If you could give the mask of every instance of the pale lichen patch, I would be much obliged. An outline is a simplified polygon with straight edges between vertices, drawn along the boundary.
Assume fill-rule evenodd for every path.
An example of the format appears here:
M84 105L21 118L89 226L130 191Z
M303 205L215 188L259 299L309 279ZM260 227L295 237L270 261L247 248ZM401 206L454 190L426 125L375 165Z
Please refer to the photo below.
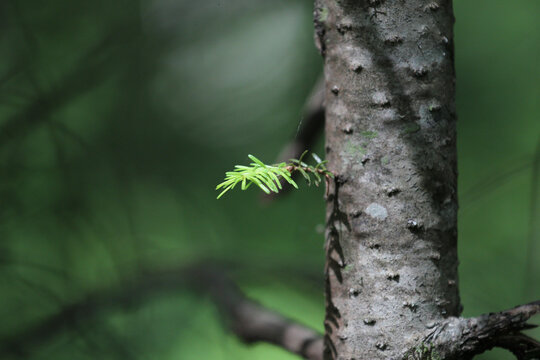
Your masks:
M378 91L374 93L373 92L372 98L373 104L380 106L386 106L390 104L387 94L383 93L385 92Z
M387 209L379 204L375 203L371 203L365 210L365 213L369 215L369 216L378 220L385 220L388 216L388 214Z

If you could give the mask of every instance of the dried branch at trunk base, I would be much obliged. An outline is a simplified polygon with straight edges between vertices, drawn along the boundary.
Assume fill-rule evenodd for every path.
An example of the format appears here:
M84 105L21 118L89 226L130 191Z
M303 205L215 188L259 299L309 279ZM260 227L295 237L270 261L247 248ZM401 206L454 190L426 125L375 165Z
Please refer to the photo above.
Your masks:
M476 355L496 347L504 348L510 351L520 360L540 359L540 343L520 332L537 326L526 323L530 318L540 312L540 301L531 303L500 312L486 314L472 318L450 318L437 327L424 339L423 343L435 345L440 357L444 359L471 359Z

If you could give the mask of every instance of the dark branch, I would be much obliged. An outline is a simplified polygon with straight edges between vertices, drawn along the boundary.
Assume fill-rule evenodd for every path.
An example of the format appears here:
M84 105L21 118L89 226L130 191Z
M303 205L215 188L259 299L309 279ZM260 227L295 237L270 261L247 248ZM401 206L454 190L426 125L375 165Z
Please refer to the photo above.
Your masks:
M526 323L531 317L540 312L540 300L532 303L516 307L512 309L496 313L491 313L482 315L476 318L467 319L467 327L472 331L468 334L464 334L462 349L465 353L476 354L483 352L494 347L502 347L514 352L520 349L524 349L528 350L518 359L528 359L539 358L540 354L539 342L536 342L536 346L530 342L531 339L520 333L520 331L536 327Z
M317 81L312 90L304 106L302 119L298 127L295 137L283 147L276 160L278 162L287 161L292 158L295 159L299 158L304 151L311 149L319 134L323 131L325 118L324 97L325 88L324 77L321 76ZM271 200L290 189L289 183L282 181L283 190L279 193L273 193L269 195L263 195L266 200Z
M193 278L197 278L199 286L203 286L205 291L209 294L220 311L229 328L242 340L247 343L266 342L279 346L306 359L322 360L323 350L323 343L322 336L311 329L290 320L275 312L270 310L247 298L233 282L214 269L196 269Z
M97 291L76 302L62 307L55 313L28 328L4 338L0 339L0 359L10 354L23 356L47 343L59 335L83 323L98 321L99 317L116 310L138 307L147 301L161 294L178 292L190 289L208 294L215 303L231 331L246 343L269 342L308 359L322 360L323 346L321 336L308 328L293 322L245 297L238 287L223 275L223 271L216 268L209 267L207 263L191 266L148 272L144 271L118 285Z
M303 117L297 131L295 138L286 145L282 150L278 158L279 161L285 161L291 158L297 158L306 150L312 147L318 136L322 131L324 126L324 99L325 87L324 78L321 76L317 81L312 90L304 107L303 113Z
M496 346L506 349L511 352L515 355L517 359L529 360L540 359L540 343L534 339L523 334L520 333L515 335L500 337Z
M476 355L495 347L500 347L509 350L520 360L540 359L540 343L520 332L537 326L526 322L533 316L540 313L540 301L530 303L500 312L486 314L472 318L451 318L440 326L426 338L424 342L434 343L440 351L443 358L454 359L472 359Z

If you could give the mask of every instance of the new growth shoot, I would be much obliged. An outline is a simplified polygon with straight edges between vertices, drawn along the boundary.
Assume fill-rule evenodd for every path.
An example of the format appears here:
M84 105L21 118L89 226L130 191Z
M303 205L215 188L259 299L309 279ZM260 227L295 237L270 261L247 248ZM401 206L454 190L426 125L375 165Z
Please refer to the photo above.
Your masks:
M227 172L224 181L217 186L215 190L223 189L221 193L217 196L217 200L221 197L228 191L234 188L236 185L241 184L241 190L245 190L255 183L263 191L268 194L272 192L278 193L282 188L281 182L283 179L298 190L298 185L292 178L293 173L298 172L305 178L309 186L312 182L317 186L321 183L323 178L328 188L329 179L335 177L326 167L327 160L323 161L313 152L312 156L316 162L316 165L309 165L302 161L308 152L306 149L299 159L290 159L288 163L284 162L276 164L270 165L265 164L253 155L247 155L253 162L248 166L236 165L235 170Z

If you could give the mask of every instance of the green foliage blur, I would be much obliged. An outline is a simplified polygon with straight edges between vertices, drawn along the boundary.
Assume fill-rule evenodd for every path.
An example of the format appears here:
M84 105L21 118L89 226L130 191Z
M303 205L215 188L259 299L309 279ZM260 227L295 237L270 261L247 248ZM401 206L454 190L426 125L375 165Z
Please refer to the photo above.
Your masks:
M76 1L70 0L3 0L0 5L0 359L292 359L296 358L270 345L245 346L227 332L211 302L173 282L158 293L147 287L112 300L100 298L153 270L173 268L205 259L231 264L231 274L251 298L322 331L324 310L322 289L324 201L322 188L303 188L269 205L262 204L255 188L217 201L215 187L232 165L245 163L248 152L271 164L283 146L297 131L305 98L321 72L322 62L313 45L312 4L309 0L115 0ZM534 157L539 158L540 115L538 0L455 0L455 32L459 145L460 220L459 224L460 284L465 316L495 311L540 298L540 180L533 181ZM60 323L45 323L46 319L67 307L72 312ZM494 350L478 358L495 360L512 359L509 353ZM323 154L322 138L313 150Z

